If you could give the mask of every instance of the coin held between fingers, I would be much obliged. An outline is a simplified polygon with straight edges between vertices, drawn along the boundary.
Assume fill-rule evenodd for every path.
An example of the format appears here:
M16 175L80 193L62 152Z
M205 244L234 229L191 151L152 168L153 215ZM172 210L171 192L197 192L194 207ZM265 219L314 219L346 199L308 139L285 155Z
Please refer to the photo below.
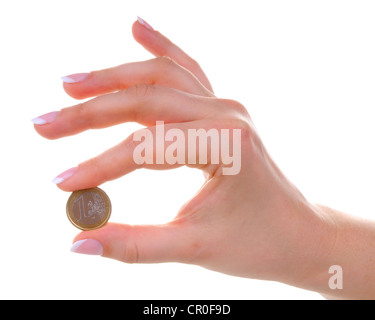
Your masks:
M97 229L103 227L108 221L111 215L111 211L112 209L110 200L107 194L99 188L92 188L90 189L80 190L72 193L68 200L66 208L68 218L73 225L79 229L84 230L84 231Z

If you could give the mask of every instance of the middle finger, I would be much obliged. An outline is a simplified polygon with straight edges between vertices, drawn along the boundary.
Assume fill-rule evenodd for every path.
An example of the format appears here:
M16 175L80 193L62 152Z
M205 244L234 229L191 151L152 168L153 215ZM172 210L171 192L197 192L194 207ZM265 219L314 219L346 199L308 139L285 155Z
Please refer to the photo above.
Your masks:
M197 96L175 89L164 87L143 84L131 87L125 90L100 96L90 100L74 106L62 109L51 123L35 124L35 129L44 137L51 139L55 139L76 134L91 129L99 129L112 126L126 122L136 122L147 126L154 125L156 121L162 120L166 123L175 122L184 122L202 119L215 116L218 112L218 106L214 104L215 98ZM43 115L39 118L43 119Z
M74 98L81 99L92 97L128 88L134 85L142 83L147 84L171 87L183 91L202 96L214 96L198 79L198 78L185 68L181 66L168 57L158 57L151 60L141 62L129 63L118 66L89 73L84 77L80 76L80 81L74 82L74 75L67 77L70 82L64 82L64 88L67 93Z

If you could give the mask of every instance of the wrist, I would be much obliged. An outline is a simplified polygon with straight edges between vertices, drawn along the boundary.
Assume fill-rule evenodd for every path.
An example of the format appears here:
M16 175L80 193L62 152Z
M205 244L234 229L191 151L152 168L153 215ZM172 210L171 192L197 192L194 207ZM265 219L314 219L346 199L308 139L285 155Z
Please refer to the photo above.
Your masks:
M301 288L322 293L326 293L330 291L329 280L332 275L329 272L331 267L337 264L333 258L338 234L338 226L331 212L325 208L318 205L307 203L300 214L305 217L304 227L301 231L302 235L300 241L304 245L301 249L299 270L295 274L294 285Z
M288 251L284 252L283 266L277 280L278 281L304 289L326 294L330 291L329 284L329 280L332 275L329 272L330 266L335 265L333 257L337 239L338 230L336 222L334 218L329 211L324 208L317 205L313 205L303 198L298 200L298 205L292 209L292 217L289 217L290 223L288 241L283 246Z
M375 252L372 243L375 243L375 223L371 221L348 215L342 213L324 206L316 205L310 205L314 216L321 221L321 227L317 228L312 227L311 229L315 234L315 244L313 244L311 254L305 255L305 262L308 267L300 277L295 285L299 287L317 292L330 299L373 299L375 295L375 287L374 289L375 277L374 273L375 267Z

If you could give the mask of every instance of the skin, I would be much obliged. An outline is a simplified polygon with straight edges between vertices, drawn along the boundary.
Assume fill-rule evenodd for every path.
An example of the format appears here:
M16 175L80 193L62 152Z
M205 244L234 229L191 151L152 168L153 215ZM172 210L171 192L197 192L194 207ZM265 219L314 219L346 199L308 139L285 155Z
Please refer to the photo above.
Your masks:
M284 175L272 160L263 144L245 107L236 101L217 98L208 79L197 62L160 33L135 21L133 28L134 38L147 50L157 57L153 60L126 64L103 70L91 72L85 81L77 83L64 83L64 90L75 99L96 98L62 110L52 123L35 126L36 131L45 138L54 139L77 134L88 129L104 128L125 122L137 122L154 131L156 121L163 120L168 128L178 128L186 132L190 128L216 128L241 129L241 174L228 176L222 174L223 164L188 165L201 169L206 177L205 183L193 198L185 203L172 221L164 225L146 225L138 226L110 223L101 229L79 233L74 240L95 239L101 243L104 250L103 256L128 263L147 263L178 262L198 265L218 272L241 277L277 281L298 287L319 292L327 298L338 299L375 299L374 273L375 267L375 224L325 207L309 203L302 194ZM63 191L71 191L98 186L107 181L116 179L139 168L158 169L173 169L178 165L135 165L132 156L136 144L131 135L118 145L98 156L79 165L73 176L58 185ZM342 266L344 273L344 290L331 290L327 284L331 275L327 272L332 265Z

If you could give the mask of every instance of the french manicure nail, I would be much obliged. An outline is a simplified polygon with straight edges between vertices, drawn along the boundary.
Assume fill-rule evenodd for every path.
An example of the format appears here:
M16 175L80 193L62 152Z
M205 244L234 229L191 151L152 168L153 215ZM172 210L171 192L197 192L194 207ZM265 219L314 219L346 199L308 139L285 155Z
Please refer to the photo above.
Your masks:
M153 27L150 25L144 20L138 16L137 18L138 22L149 30L152 31L154 31Z
M88 77L89 73L76 73L78 74L74 74L66 76L61 77L62 80L66 83L78 83L83 81Z
M100 256L103 255L103 248L102 244L98 241L93 239L84 239L86 240L81 240L74 243L71 248L71 252L89 255L96 255Z
M74 167L62 173L53 179L52 182L56 184L59 184L68 179L74 174L77 168L75 167Z
M51 112L38 117L31 120L34 124L38 125L42 125L53 122L57 117L59 115L59 111L53 111L55 112Z

